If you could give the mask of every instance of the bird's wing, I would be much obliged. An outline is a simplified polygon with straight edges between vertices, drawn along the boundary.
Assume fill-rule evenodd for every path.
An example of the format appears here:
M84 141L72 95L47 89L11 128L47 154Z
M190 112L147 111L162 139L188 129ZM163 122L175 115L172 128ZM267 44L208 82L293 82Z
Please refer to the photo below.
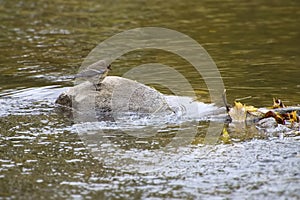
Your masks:
M87 65L87 69L92 69L99 70L106 69L108 65L107 64L105 60L100 60L96 62L88 66Z
M98 76L104 73L106 71L104 70L88 69L83 71L82 71L76 75L75 74L75 78L80 78L89 77Z

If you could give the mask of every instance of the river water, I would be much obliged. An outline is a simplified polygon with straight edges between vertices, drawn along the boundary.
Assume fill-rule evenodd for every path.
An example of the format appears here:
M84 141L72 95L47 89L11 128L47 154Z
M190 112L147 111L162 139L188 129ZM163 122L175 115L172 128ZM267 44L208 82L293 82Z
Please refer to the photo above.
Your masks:
M80 1L76 0L34 1L0 0L0 128L0 198L11 199L300 199L300 136L290 135L256 134L251 127L245 126L246 131L233 133L230 144L220 141L217 132L212 144L206 133L210 123L208 118L165 122L156 119L131 119L121 124L103 122L97 123L76 123L59 111L54 103L59 94L74 85L74 81L65 77L77 73L82 63L93 48L106 39L120 32L139 27L162 27L178 31L191 37L204 47L216 64L223 80L229 102L246 97L242 102L259 107L266 107L272 105L272 97L278 97L287 105L297 105L300 101L299 47L300 43L299 31L300 5L299 1L186 1ZM210 108L210 96L204 81L188 62L174 54L158 50L146 50L142 49L127 53L114 62L111 75L122 76L135 66L154 62L164 64L173 68L190 82L198 101L204 102L205 109ZM165 86L156 84L151 85L168 96L172 93ZM153 81L161 77L154 74Z

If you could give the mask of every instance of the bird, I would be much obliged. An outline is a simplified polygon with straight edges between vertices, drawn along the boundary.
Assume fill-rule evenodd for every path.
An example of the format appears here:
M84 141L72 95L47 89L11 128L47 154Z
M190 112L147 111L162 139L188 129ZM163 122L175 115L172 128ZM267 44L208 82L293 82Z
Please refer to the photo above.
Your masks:
M90 65L84 70L83 70L79 73L73 76L75 77L72 78L76 78L83 79L90 82L95 86L96 90L99 89L100 86L105 77L109 74L108 73L111 69L111 65L106 63L106 61L104 60L100 60Z

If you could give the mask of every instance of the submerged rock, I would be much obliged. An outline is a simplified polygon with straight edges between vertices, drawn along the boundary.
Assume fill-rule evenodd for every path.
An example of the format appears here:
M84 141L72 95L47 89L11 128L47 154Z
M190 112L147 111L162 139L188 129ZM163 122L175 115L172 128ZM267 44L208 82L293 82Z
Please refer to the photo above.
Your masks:
M140 83L125 78L114 76L107 76L100 85L96 89L94 84L87 81L73 87L60 95L56 101L56 103L68 108L72 108L73 117L81 121L95 121L111 119L122 113L137 113L147 115L160 113L165 114L172 113L173 111L167 103L163 94L152 88Z
M270 129L271 128L275 129L278 125L275 119L275 118L270 117L268 118L264 118L260 120L257 122L257 126L260 128Z

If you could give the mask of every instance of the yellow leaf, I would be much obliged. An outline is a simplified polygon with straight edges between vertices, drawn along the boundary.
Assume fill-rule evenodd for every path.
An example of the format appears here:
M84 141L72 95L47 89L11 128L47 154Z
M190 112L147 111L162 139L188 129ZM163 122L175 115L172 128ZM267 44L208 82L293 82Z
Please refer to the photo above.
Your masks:
M228 144L231 143L230 138L230 136L226 128L224 126L222 133L222 135L221 140L222 140L224 144Z
M231 108L228 113L231 118L233 122L242 122L246 120L246 116L247 112L244 105L242 103L238 102L234 102L234 107Z

